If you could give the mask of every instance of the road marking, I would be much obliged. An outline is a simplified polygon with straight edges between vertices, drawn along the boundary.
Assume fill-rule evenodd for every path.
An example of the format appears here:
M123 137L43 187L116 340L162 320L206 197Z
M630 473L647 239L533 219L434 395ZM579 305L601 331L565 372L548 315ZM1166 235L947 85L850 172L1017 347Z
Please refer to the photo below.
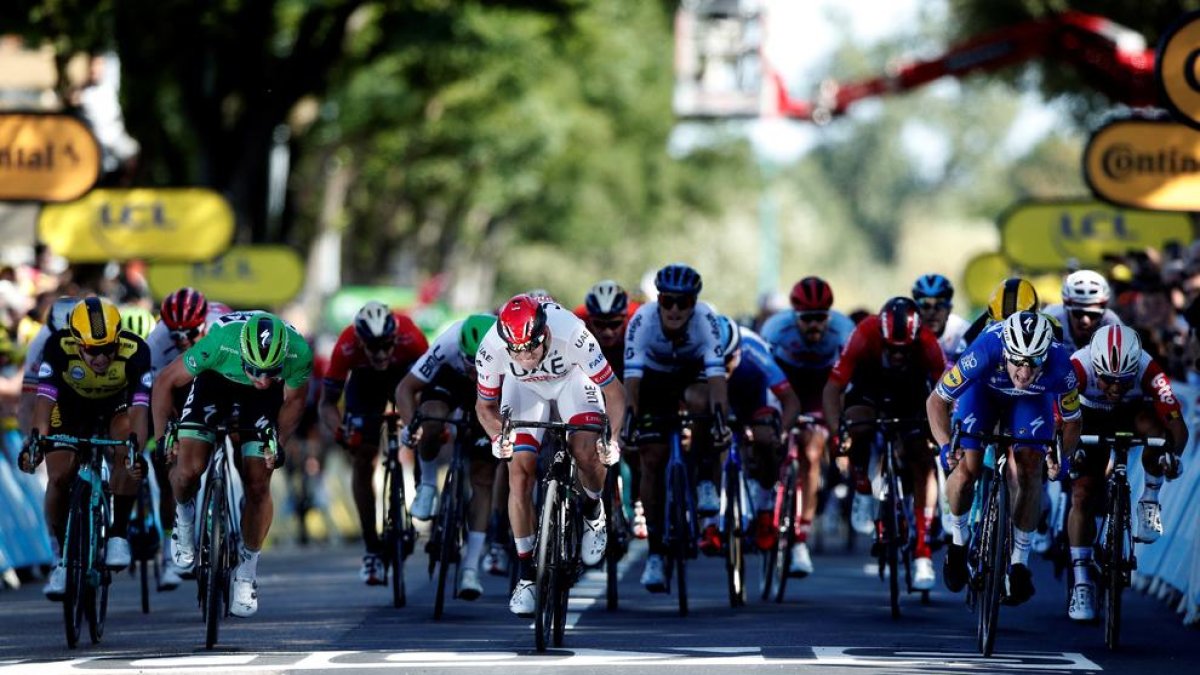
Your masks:
M998 670L1079 671L1101 671L1102 667L1078 653L1054 653L1044 652L996 653L991 657L984 657L977 653L893 650L859 647L812 647L813 654L820 665L838 665L883 668L903 668L910 669L936 667L940 669L994 671Z

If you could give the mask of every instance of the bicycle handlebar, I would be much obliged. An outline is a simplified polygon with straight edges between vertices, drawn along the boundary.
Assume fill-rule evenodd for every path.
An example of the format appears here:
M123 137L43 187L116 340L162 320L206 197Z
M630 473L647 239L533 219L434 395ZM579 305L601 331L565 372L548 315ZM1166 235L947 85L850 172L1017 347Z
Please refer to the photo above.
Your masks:
M1143 436L1121 433L1111 435L1080 435L1080 445L1087 446L1111 445L1120 447L1145 446L1157 448L1167 446L1167 440L1163 438Z

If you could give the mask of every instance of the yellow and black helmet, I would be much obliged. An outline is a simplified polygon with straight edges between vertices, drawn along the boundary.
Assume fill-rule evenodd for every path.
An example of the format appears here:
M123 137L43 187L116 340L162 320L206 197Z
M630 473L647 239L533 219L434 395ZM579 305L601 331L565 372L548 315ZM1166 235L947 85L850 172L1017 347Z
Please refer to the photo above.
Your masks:
M1037 311L1039 303L1037 292L1032 283L1025 279L1017 277L1005 279L993 292L988 303L988 314L990 321L1000 322L1015 313L1023 311Z
M96 297L90 297L78 302L72 310L69 319L69 327L72 334L82 347L100 347L118 343L121 326L121 318L117 307L110 301Z

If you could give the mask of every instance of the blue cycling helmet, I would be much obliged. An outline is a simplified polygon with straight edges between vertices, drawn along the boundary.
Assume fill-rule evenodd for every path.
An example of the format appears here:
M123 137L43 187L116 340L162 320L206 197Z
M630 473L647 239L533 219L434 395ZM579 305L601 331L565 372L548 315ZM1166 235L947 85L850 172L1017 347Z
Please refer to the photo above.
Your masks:
M676 263L665 266L657 272L655 279L655 287L661 293L672 293L686 295L698 295L702 287L701 275L690 266L680 263Z
M722 349L722 354L727 358L731 357L740 346L740 329L737 323L725 315L719 315L715 317L717 323L719 336L718 341Z
M950 300L953 296L954 290L952 284L945 276L938 274L926 274L917 279L912 289L912 297L917 300L928 297Z

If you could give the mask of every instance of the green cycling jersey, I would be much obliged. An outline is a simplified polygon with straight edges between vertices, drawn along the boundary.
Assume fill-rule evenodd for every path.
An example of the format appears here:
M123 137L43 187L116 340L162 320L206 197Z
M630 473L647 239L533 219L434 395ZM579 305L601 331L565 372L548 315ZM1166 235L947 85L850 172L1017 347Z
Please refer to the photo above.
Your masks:
M205 371L213 371L236 383L251 387L252 383L244 370L240 346L242 327L256 312L234 312L220 317L209 329L207 334L183 354L184 366L193 377ZM311 349L302 335L292 325L287 325L288 334L287 351L280 377L288 388L298 388L312 375L313 357Z

